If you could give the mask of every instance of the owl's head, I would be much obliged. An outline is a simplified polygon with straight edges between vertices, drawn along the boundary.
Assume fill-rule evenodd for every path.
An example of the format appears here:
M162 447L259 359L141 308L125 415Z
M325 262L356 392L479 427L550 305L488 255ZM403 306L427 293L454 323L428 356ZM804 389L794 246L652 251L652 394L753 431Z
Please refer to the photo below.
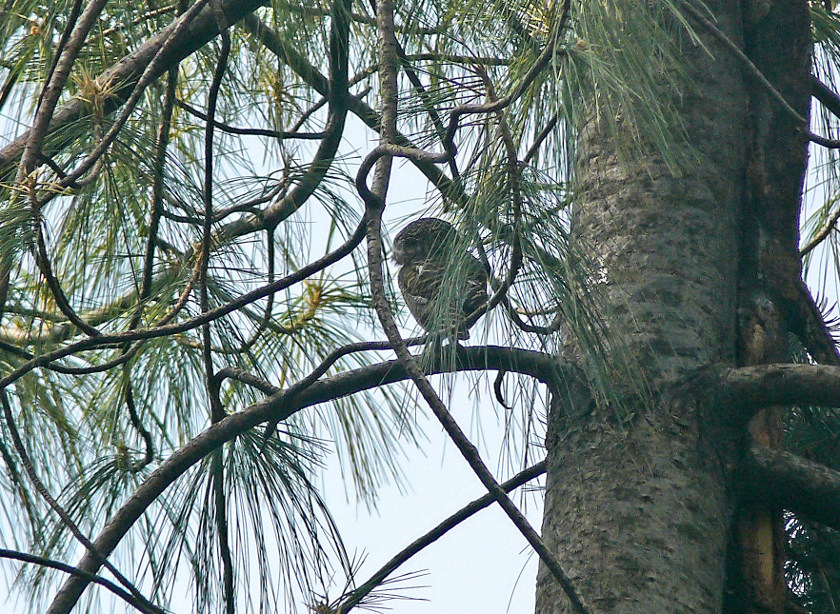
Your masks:
M398 264L403 265L417 263L430 259L445 258L445 253L457 243L457 232L453 226L446 221L436 218L421 218L405 226L396 236L393 242L393 260Z

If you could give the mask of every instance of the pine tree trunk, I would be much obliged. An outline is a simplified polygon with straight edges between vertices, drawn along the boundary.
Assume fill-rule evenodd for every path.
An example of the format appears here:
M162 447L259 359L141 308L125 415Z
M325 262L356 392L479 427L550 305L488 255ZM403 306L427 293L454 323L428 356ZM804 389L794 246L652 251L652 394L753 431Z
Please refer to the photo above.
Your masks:
M596 406L585 386L556 400L549 419L547 486L543 535L572 579L589 612L720 613L722 608L733 503L726 479L742 443L715 418L720 409L707 405L714 391L703 389L702 378L693 378L704 366L735 361L740 215L744 183L747 134L745 82L742 66L729 50L700 26L695 27L707 50L682 37L687 80L678 103L697 161L681 176L674 176L656 151L633 161L619 155L605 125L593 117L581 128L578 146L576 209L572 231L595 257L611 303L609 316L622 319L632 355L654 389L654 403L633 407L631 417L618 421L615 408ZM709 2L718 28L740 47L744 38L740 3ZM542 569L537 582L537 613L554 614L572 611L557 584Z

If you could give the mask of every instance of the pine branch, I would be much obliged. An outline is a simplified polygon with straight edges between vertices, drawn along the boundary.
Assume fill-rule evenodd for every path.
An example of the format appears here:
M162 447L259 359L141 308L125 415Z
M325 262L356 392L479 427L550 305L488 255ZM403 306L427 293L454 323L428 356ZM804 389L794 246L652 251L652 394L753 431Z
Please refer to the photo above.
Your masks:
M171 455L143 482L109 520L93 543L96 552L107 558L135 523L161 494L191 467L226 443L264 422L277 419L284 420L302 409L327 402L356 393L407 380L409 375L397 359L349 371L316 382L300 393L291 395L287 391L283 391L224 418L204 431ZM457 355L457 365L437 363L429 366L426 374L435 374L471 370L505 370L531 376L555 389L561 380L578 376L550 355L540 352L495 346L464 347ZM90 581L87 577L72 577L67 580L48 610L49 614L69 614ZM92 574L100 568L99 557L87 553L77 566L81 571Z
M740 477L747 494L780 508L803 515L816 522L840 530L840 473L821 464L813 462L791 453L762 446L753 446L743 468Z
M126 101L146 68L181 24L180 18L105 71L97 79L103 85L103 90L109 90L107 84L113 84L113 95L105 101L105 113L112 113ZM219 35L219 27L210 7L205 6L186 28L182 29L176 39L170 45L166 56L160 59L155 78L165 74L169 69ZM74 98L56 109L51 118L49 133L55 132L90 115L89 105L80 98ZM26 131L0 151L0 181L8 181L22 154L31 132ZM264 4L264 0L219 0L219 5L229 23L236 23ZM50 156L61 150L61 143L45 143L41 153Z
M770 406L807 405L830 407L840 407L840 367L808 364L768 364L764 365L725 369L719 376L720 391L733 420L745 423L759 410Z

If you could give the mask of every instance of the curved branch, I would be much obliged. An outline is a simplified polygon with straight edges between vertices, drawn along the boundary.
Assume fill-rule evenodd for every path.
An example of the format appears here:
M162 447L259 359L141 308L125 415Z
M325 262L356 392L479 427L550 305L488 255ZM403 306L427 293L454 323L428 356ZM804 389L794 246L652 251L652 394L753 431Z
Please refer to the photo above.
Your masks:
M170 456L136 489L132 495L108 521L93 544L97 552L108 557L137 520L165 489L196 463L221 446L263 422L276 419L284 420L302 409L366 390L407 380L409 376L397 359L341 373L333 377L316 382L298 395L290 395L284 391L260 401L239 412L228 416L208 428ZM472 370L504 370L531 376L556 389L559 382L568 377L577 377L577 372L559 362L549 354L534 351L495 346L466 347L458 353L456 366L446 360L430 366L426 373L433 374ZM51 604L48 614L69 614L90 581L84 578L74 577L68 579ZM99 568L99 559L87 553L79 562L78 568L88 573L95 573Z
M815 76L811 74L811 95L815 98L829 111L840 119L840 97L830 88L821 81Z
M810 132L808 135L810 141L816 144L829 149L840 149L840 139L835 139L824 137L820 135Z
M753 446L742 470L743 487L748 494L776 507L782 508L803 515L816 522L840 530L840 473L821 464L810 461L791 453L762 446Z
M301 54L282 40L273 30L263 23L254 15L250 15L243 20L242 26L250 32L267 48L274 53L314 90L324 96L328 93L327 79ZM468 198L461 185L448 177L433 163L423 159L410 159L414 164L441 193L462 205L467 202ZM360 96L347 95L348 109L370 128L376 132L380 129L381 117L377 112L364 102ZM401 133L396 132L393 143L401 147L417 149L414 143Z
M164 614L165 610L153 605L148 605L139 600L123 589L112 582L95 574L89 573L67 564L40 556L8 549L0 549L0 559L15 560L57 570L69 574L81 577L91 582L102 586L116 595L139 611L148 614Z
M260 136L282 140L292 139L311 140L321 140L324 136L324 132L310 133L303 133L295 131L282 131L258 128L242 128L229 125L214 119L213 122L214 127L226 133L245 136ZM208 115L185 102L180 99L176 101L177 106L183 109L195 117L203 121L208 121Z
M797 405L810 405L830 407L840 406L840 367L808 364L770 364L766 365L724 369L720 374L717 383L728 404L727 411L733 412L730 417L737 421L747 422L757 410L772 406Z
M409 373L411 379L446 432L477 477L537 554L568 597L574 611L580 614L588 612L570 579L529 522L507 495L483 461L478 450L466 436L432 386L405 344L395 323L385 291L382 264L383 247L381 233L381 224L390 175L397 116L397 79L395 69L397 63L396 40L394 34L394 0L379 0L376 5L379 35L380 91L383 111L380 132L381 144L364 159L356 178L356 186L366 206L368 268L373 302L379 321L394 349L400 364ZM464 105L452 111L442 155L404 151L404 155L433 157L450 156L455 154L454 140L460 115L501 109L512 101L525 89L522 85L504 100L504 104ZM367 188L366 177L375 160L376 166L371 190ZM568 15L569 0L564 3L564 18ZM528 76L539 66L539 61Z

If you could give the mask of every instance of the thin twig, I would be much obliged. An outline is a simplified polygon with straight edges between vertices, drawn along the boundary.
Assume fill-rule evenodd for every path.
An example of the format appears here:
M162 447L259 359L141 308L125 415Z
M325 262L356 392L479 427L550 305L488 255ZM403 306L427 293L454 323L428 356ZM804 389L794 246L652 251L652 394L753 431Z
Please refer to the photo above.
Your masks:
M214 130L216 126L215 117L219 92L226 69L231 47L231 42L227 22L217 0L209 0L220 32L221 46L208 96L204 146L204 185L203 189L204 211L201 250L198 262L200 272L199 276L200 308L202 314L209 310L208 281L208 272L211 248L213 207ZM213 453L210 465L210 487L213 492L213 515L222 567L223 600L227 614L235 614L235 591L233 561L230 547L224 477L224 448L220 447ZM202 351L205 373L205 380L210 408L212 425L220 421L226 416L219 393L219 381L215 374L213 364L210 321L202 325Z
M215 128L227 133L248 136L263 136L280 140L296 139L309 140L318 140L324 137L324 132L304 133L292 131L280 131L257 128L241 128L229 125L218 121L214 119L213 122ZM181 100L177 100L176 104L194 116L204 121L208 121L208 116L204 113Z
M365 597L370 593L398 568L412 557L481 510L486 508L493 504L495 500L492 494L488 493L473 501L450 516L428 532L407 546L387 562L366 581L344 598L335 609L336 614L345 614L357 605L361 604ZM546 469L546 461L542 461L532 466L527 468L500 485L501 489L508 493L545 473Z
M164 610L153 605L149 606L109 580L97 575L64 563L33 554L0 548L0 558L19 561L57 570L72 575L82 577L88 581L102 586L139 611L148 614L165 614Z
M168 147L178 74L178 64L169 69L163 102L162 119L158 128L156 148L152 164L153 180L147 238L141 282L136 309L129 323L129 330L138 326L142 318L144 303L150 294L153 278L154 255L164 197L164 183L166 152ZM132 425L144 441L145 453L143 460L139 462L132 462L129 466L129 470L136 473L151 463L154 457L154 442L150 432L141 421L134 400L129 368L126 362L140 350L141 343L127 344L123 345L123 354L126 358L124 365L124 399Z
M555 113L550 120L537 136L531 146L530 146L523 159L523 163L529 163L533 157L535 157L538 152L541 145L555 127L559 119L559 113Z
M267 299L266 305L261 319L248 339L238 348L237 353L244 353L249 351L259 339L268 326L271 320L274 302L274 294L270 294ZM274 229L269 227L266 231L267 269L267 283L274 283L276 254L274 235Z
M144 441L145 453L143 458L140 462L133 461L129 463L128 470L132 473L137 473L152 463L154 459L154 444L151 433L146 428L143 424L139 416L134 399L133 389L130 377L130 369L124 365L124 400L129 413L129 418L132 425Z
M179 6L178 2L169 5L161 7L157 9L148 11L140 15L132 20L130 25L137 25L145 21L177 10ZM106 37L118 32L126 30L129 25L124 23L117 26L112 27L103 31L101 36Z

